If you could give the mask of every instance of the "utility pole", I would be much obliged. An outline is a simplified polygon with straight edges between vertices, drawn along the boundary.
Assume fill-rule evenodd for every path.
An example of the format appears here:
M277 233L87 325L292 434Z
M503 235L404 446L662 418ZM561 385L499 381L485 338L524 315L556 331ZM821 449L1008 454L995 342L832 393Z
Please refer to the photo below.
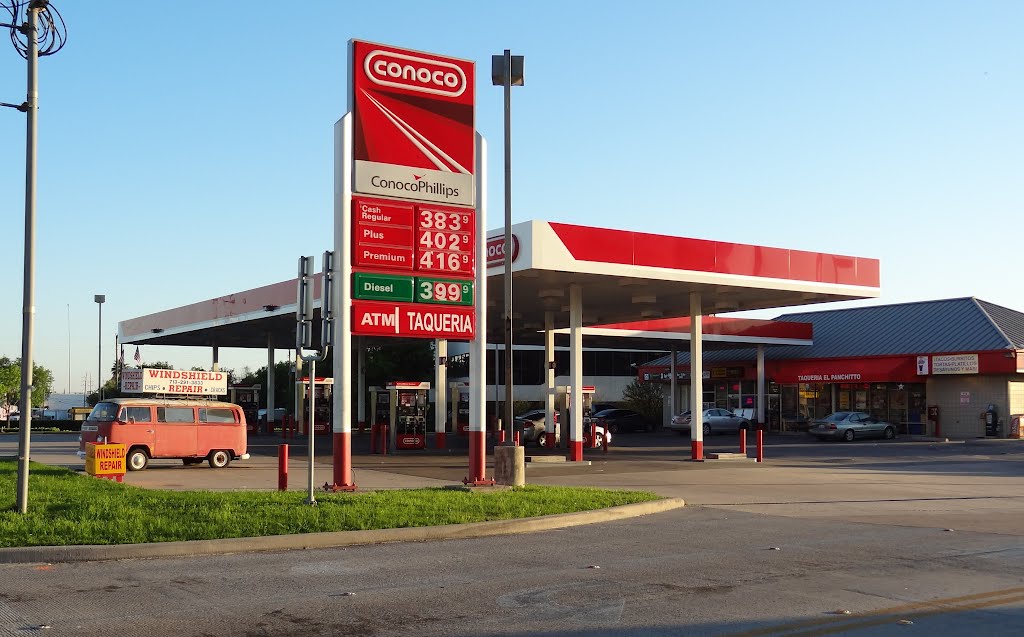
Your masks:
M12 24L0 23L0 27L10 28L15 49L27 60L27 90L26 101L20 105L0 103L0 105L14 108L27 114L26 154L25 225L22 344L18 469L16 507L19 514L27 513L33 378L34 285L36 189L36 154L38 97L37 76L39 56L55 53L62 47L66 39L66 30L58 12L49 6L49 0L31 0L27 5L25 23L17 24L21 3L11 2Z

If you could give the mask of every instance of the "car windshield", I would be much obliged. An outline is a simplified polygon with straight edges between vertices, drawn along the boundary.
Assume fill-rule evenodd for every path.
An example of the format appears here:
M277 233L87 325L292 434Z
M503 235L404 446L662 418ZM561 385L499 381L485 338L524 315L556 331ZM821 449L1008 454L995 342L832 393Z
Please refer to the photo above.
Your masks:
M822 419L826 422L839 422L847 420L851 416L851 412L836 412Z
M87 419L91 421L111 421L115 419L119 409L118 404L107 402L99 402L93 409Z

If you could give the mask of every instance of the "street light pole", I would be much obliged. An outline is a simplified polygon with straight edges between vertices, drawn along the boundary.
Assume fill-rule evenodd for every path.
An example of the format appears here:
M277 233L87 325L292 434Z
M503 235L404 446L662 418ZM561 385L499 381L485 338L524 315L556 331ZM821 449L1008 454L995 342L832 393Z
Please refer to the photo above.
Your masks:
M504 427L506 435L506 444L514 445L513 386L513 372L512 355L513 349L512 326L513 305L512 292L512 260L513 254L511 222L511 89L513 85L520 86L524 85L523 66L524 56L512 56L509 49L505 49L503 55L492 55L492 85L503 85L504 93L504 278L504 335L505 351L504 370L505 380Z
M102 365L102 305L105 301L105 295L94 295L94 300L98 305L99 310L98 317L98 372L97 376L98 398L97 402L103 398Z

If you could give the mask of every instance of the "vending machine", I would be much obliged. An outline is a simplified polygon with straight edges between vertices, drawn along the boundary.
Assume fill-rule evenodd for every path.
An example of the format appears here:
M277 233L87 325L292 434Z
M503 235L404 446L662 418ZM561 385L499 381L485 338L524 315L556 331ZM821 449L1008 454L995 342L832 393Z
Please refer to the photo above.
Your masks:
M428 392L430 388L430 382L394 382L387 385L390 396L390 426L391 448L396 449L426 449Z
M464 436L468 436L469 420L469 382L449 382L450 398L450 410L449 419L451 420L453 429L458 435Z

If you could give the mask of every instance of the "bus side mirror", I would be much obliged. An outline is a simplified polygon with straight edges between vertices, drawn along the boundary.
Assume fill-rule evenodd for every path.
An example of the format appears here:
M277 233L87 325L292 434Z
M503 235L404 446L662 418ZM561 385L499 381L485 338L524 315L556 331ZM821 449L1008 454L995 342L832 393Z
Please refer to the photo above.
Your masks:
M136 422L134 417L129 417L128 419L128 423L131 424L135 424L135 422Z

